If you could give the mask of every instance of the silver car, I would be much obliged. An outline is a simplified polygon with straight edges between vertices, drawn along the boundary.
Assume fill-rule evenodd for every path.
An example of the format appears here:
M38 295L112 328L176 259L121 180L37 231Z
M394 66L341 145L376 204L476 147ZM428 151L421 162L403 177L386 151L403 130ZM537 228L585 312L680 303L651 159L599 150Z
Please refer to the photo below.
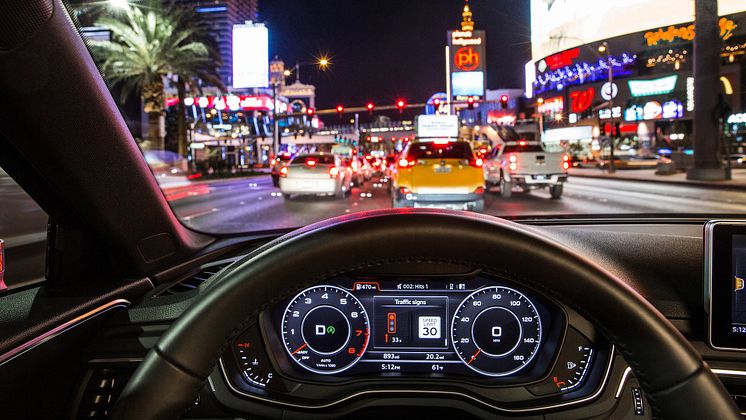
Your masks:
M280 179L279 186L284 198L289 198L293 195L334 195L342 198L351 192L352 184L352 172L350 168L343 164L339 158L331 154L317 153L297 156L280 169Z

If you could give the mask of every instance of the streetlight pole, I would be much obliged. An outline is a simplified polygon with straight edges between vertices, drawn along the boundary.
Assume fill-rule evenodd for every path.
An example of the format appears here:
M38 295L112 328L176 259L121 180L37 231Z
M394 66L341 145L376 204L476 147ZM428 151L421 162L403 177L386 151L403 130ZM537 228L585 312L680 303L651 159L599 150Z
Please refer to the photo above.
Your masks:
M608 82L609 88L613 93L613 64L610 49L607 42L603 42L598 49L601 53L606 53L608 72ZM609 173L615 173L615 163L614 159L615 143L615 138L609 133L610 152L609 156L610 160L608 170ZM611 116L613 117L613 95L609 95L608 104L608 108Z

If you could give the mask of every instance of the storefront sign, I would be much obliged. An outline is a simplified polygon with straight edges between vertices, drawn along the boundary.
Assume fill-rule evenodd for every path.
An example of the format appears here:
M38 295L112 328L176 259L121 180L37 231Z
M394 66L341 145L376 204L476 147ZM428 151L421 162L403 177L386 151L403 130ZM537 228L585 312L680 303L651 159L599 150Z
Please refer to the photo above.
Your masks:
M662 42L672 43L677 40L690 41L694 39L695 35L695 27L693 23L689 25L681 26L677 27L672 25L666 28L660 28L655 31L647 31L644 35L648 47L655 46ZM738 25L733 21L724 17L719 20L720 37L725 41L733 36L733 32Z
M575 113L580 113L588 109L591 105L593 101L595 94L595 89L591 87L584 90L576 91L570 93L571 105L571 111Z
M746 113L739 113L737 114L733 114L728 117L727 122L730 124L746 123Z
M608 108L600 110L599 111L599 118L601 119L620 118L622 115L622 111L621 106L616 106L609 110Z
M633 105L625 110L624 115L624 121L637 121L643 119L643 108L635 105Z
M548 113L551 114L559 113L563 112L563 97L553 97L544 100L543 103L538 106L538 112L544 114Z
M574 48L569 50L558 53L550 56L545 59L546 64L550 70L555 70L563 67L572 65L574 61L579 55L579 48Z
M662 116L662 107L660 103L656 101L650 101L644 105L643 110L643 117L645 120L660 119Z
M603 99L608 101L616 97L618 93L618 87L616 83L611 83L607 82L602 85L601 90L601 96Z
M678 78L678 75L670 75L658 79L640 80L629 80L628 85L632 96L637 97L664 94L669 94L675 89Z
M683 109L683 104L680 102L675 100L671 100L666 102L662 106L662 118L666 119L679 118L683 117L684 112Z

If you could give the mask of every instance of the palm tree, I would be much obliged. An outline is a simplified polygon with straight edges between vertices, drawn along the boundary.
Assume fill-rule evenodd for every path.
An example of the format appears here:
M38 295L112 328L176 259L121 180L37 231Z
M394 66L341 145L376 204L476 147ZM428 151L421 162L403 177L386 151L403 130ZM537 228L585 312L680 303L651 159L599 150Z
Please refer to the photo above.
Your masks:
M99 60L102 72L112 84L121 86L121 103L133 92L139 92L144 110L148 115L148 140L163 148L163 141L160 135L160 124L165 105L164 78L171 75L175 78L180 97L179 112L179 153L186 154L186 134L183 101L187 86L199 88L198 80L203 80L224 89L217 72L222 63L210 42L201 37L205 32L192 10L163 7L160 0L151 0L146 4L129 7L119 16L105 16L98 18L95 25L109 28L112 33L112 41L90 41L93 56Z

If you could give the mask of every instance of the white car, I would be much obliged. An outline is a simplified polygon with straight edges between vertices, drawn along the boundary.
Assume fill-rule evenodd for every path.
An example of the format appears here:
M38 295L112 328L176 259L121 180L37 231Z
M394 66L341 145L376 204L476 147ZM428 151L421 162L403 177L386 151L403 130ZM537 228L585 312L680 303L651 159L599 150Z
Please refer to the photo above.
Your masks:
M295 157L279 170L280 175L279 186L284 198L289 198L293 195L334 195L341 197L350 194L352 185L352 170L343 164L339 158L331 154L318 153L316 154L300 155Z

